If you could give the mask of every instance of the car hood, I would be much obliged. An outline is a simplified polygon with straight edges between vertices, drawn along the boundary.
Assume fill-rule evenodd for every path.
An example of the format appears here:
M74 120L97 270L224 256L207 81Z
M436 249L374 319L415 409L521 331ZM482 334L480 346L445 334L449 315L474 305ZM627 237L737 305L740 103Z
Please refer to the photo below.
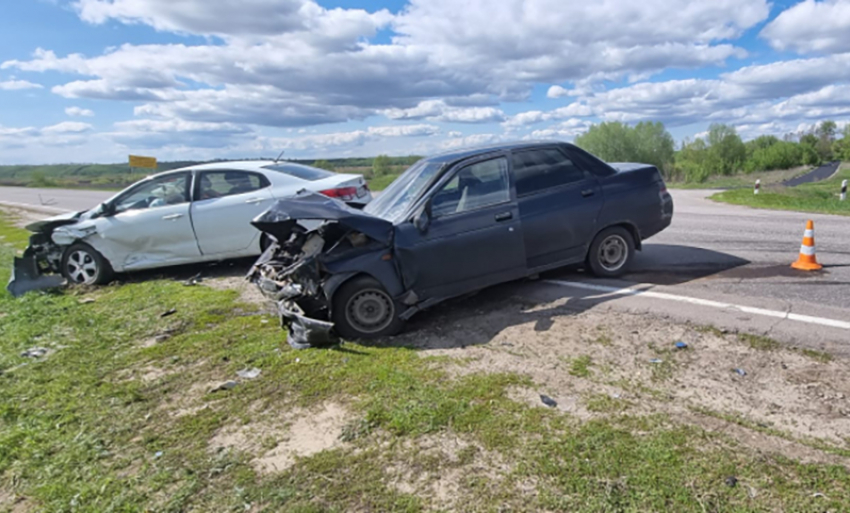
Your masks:
M390 244L394 227L389 221L350 207L342 202L311 191L301 191L297 195L279 200L269 209L255 218L251 224L261 231L271 234L280 240L280 234L287 234L293 225L300 220L319 220L334 221L345 227L358 231L380 243Z
M72 224L79 222L81 217L86 211L82 211L78 212L70 212L45 219L26 225L25 228L30 231L35 233L42 232L49 232L60 226Z

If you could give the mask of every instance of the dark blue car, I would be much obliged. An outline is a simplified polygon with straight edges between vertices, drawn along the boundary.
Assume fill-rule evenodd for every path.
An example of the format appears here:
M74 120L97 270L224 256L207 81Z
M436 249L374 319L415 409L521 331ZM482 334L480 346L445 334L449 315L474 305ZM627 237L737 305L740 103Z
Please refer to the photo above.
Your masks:
M441 301L487 287L562 266L583 263L597 276L614 277L624 273L640 243L670 225L674 206L657 167L641 164L608 164L571 144L552 142L527 142L455 151L423 159L409 168L361 212L341 202L308 192L280 201L252 223L276 241L251 270L251 276L265 294L277 300L284 322L290 326L290 342L297 346L329 341L336 334L349 338L373 338L397 333L410 316Z

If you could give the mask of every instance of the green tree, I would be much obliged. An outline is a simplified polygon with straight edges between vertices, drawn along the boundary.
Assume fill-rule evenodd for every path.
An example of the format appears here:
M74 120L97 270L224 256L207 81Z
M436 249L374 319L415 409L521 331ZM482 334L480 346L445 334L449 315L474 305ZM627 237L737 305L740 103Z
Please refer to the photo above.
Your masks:
M323 159L319 160L317 160L312 163L313 167L314 167L330 171L335 171L335 169L333 165L328 161Z
M390 172L390 158L386 155L379 155L374 158L372 164L373 176L377 177L385 175Z
M818 140L815 147L822 160L831 160L833 156L832 150L837 130L837 126L835 122L831 120L825 120L820 123L815 130L815 134Z
M604 160L611 162L624 161L640 162L654 165L660 169L664 169L670 166L674 159L674 140L661 122L642 122L633 127L619 122L605 122L590 127L588 131L576 138L575 144Z
M734 127L723 124L712 124L709 128L707 139L712 164L717 166L717 174L729 175L735 173L741 169L746 158L746 147Z

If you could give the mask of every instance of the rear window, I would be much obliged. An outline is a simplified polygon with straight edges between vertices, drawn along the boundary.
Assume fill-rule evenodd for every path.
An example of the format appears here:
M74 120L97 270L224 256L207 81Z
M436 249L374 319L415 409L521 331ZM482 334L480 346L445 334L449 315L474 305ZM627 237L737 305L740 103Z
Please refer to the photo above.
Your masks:
M335 175L335 173L321 169L316 168L303 165L288 163L283 163L264 166L262 168L269 170L285 174L304 180L311 181L315 181L333 176Z

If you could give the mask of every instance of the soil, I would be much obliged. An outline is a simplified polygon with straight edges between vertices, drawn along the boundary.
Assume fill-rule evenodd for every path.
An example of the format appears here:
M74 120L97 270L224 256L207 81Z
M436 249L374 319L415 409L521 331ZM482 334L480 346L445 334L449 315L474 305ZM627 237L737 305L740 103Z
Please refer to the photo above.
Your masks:
M343 445L340 439L344 426L351 421L351 417L345 407L336 403L326 403L310 410L298 408L283 410L247 425L229 426L221 429L209 442L210 450L216 452L226 449L234 449L253 456L251 463L258 472L263 473L279 472L285 470L295 463L296 458L309 456L316 453Z
M752 448L807 461L836 461L845 459L811 447L820 443L835 449L850 450L850 361L839 358L826 362L784 346L766 350L753 348L734 333L723 333L710 328L676 324L651 315L574 309L560 302L531 305L499 294L450 303L425 315L405 333L392 341L393 345L414 346L424 354L463 358L453 369L455 373L492 372L520 373L531 377L536 386L532 389L514 389L511 397L537 407L546 408L539 395L544 394L555 400L559 409L583 420L619 412L641 415L667 413L676 421L696 424L709 431L721 432ZM587 375L573 368L580 357L590 358ZM687 349L676 349L676 342L686 342ZM733 369L742 369L746 374L742 376Z

